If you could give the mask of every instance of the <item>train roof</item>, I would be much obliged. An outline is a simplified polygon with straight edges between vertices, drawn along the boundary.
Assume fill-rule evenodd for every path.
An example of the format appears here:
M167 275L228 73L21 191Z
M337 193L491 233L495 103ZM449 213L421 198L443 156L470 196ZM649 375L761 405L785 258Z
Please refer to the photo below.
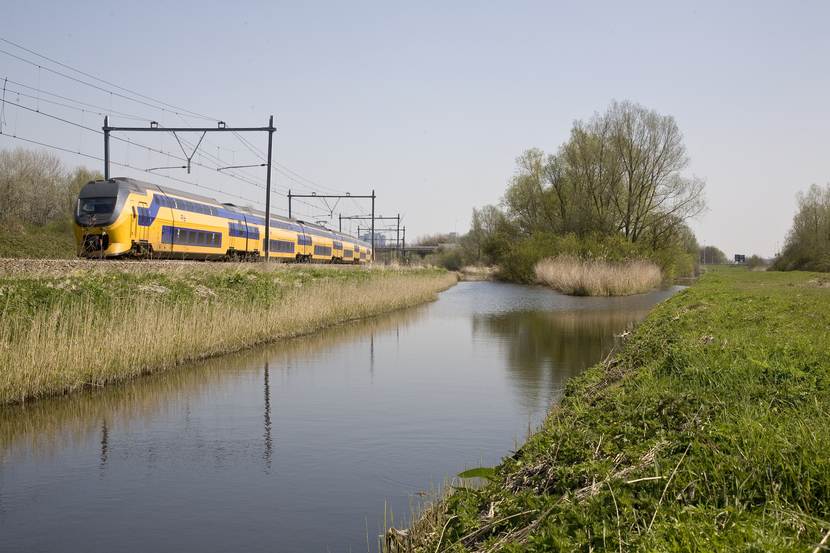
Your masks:
M113 185L117 185L118 190L122 190L145 194L149 191L166 195L179 196L183 198L212 204L217 207L240 213L255 215L264 219L265 215L264 211L257 210L249 207L237 206L232 203L223 203L213 198L179 190L174 188L146 182L126 177L114 177L107 180L92 181L81 190L81 197L90 197L110 195L114 192ZM329 229L321 225L310 223L296 219L272 214L270 218L274 220L298 224L331 234L334 238L341 237L364 246L371 247L371 245L355 236Z

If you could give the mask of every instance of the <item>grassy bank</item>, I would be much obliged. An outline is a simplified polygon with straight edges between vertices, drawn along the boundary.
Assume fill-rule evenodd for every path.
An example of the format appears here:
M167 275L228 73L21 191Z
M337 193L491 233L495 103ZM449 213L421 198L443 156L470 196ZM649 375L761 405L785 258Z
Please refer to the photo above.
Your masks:
M482 487L461 488L432 507L407 533L390 539L402 551L810 551L823 541L830 542L830 290L818 275L807 273L760 273L732 269L706 274L698 283L657 307L614 357L569 382L563 402L552 410L541 429L490 474Z
M262 264L33 262L0 263L0 374L0 403L20 402L47 395L69 392L80 388L103 385L261 343L313 332L320 328L424 302L455 282L456 276L444 271L346 267L266 265Z
M57 221L42 226L14 222L0 223L0 258L72 258L76 256L76 248L71 221Z
M534 271L538 282L566 294L582 296L620 296L644 293L653 290L662 284L663 278L660 268L652 262L645 260L633 260L614 262L594 259L586 260L571 256L559 256L545 259L536 264Z

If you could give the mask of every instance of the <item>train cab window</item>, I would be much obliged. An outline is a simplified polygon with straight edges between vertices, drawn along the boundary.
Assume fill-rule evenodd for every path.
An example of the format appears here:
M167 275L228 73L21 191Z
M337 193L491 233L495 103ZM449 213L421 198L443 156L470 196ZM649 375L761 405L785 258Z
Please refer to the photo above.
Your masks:
M93 198L80 198L78 208L79 214L85 214L89 215L96 214L109 214L113 212L116 201L116 197L95 197Z

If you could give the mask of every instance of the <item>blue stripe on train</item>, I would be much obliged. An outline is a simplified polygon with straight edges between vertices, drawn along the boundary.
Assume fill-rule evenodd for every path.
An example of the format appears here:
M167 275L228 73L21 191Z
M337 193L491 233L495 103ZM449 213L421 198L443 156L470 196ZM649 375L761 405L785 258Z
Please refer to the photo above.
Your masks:
M228 209L205 204L198 202L170 197L159 193L154 195L149 207L137 207L138 226L151 226L157 217L160 209L163 207L176 209L182 211L205 214L223 218L244 224L247 220L248 225L265 225L265 218L253 215L245 215ZM328 238L337 239L337 234L304 228L297 224L271 219L271 227L302 233L306 233ZM254 236L249 234L248 238L259 239L259 229L249 228L249 233L256 229L257 234ZM300 244L311 245L311 238L303 239Z

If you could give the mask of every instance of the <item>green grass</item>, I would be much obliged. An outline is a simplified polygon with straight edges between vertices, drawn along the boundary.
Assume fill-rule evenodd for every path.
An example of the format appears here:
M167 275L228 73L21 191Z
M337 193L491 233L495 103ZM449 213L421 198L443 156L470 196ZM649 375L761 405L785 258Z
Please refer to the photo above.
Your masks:
M411 545L400 548L421 551L811 551L830 532L830 291L821 275L806 273L764 273L725 269L706 274L698 283L657 307L616 356L569 382L565 398L521 449L496 468L495 476L483 486L461 488L434 505L410 530Z
M76 247L71 222L66 222L55 222L42 226L18 223L10 223L0 224L0 258L76 258Z

